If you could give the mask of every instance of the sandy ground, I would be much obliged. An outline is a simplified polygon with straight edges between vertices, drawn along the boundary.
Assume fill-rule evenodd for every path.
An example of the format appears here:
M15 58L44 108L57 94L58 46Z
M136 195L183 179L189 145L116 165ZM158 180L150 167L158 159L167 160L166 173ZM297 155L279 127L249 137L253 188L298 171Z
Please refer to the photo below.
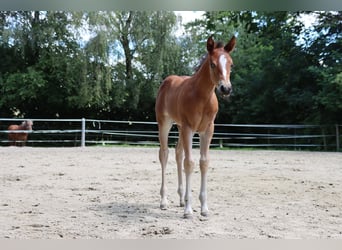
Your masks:
M158 148L128 147L47 148L32 148L0 147L0 167L1 171L0 192L0 239L62 239L115 239L160 238L193 239L203 238L216 239L265 239L270 238L293 239L315 239L342 238L342 153L278 151L267 151L211 150L211 161L208 180L208 202L210 215L207 219L200 216L200 204L198 199L200 175L197 167L193 175L192 189L194 214L193 219L183 219L183 209L178 206L176 167L173 148L170 152L167 176L169 199L169 208L163 211L159 209L160 169L158 158ZM198 163L199 151L194 149L194 158Z

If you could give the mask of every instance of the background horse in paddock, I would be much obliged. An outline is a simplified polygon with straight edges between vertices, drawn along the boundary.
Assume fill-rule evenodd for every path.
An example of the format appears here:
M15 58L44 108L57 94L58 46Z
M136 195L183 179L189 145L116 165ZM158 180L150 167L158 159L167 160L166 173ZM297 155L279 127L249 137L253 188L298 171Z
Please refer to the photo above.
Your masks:
M16 146L25 146L28 137L28 133L26 132L22 132L20 131L26 130L30 131L32 130L33 122L30 120L25 120L27 121L23 121L21 125L10 125L8 128L9 131L8 135L9 145ZM10 132L11 131L19 131L17 132Z
M207 195L207 172L209 164L209 148L214 130L214 122L218 109L218 101L214 91L216 87L220 95L229 96L232 90L232 86L230 80L231 67L233 63L229 54L235 47L236 39L233 35L231 39L225 46L221 43L215 43L211 35L207 41L207 54L197 71L193 76L182 76L172 75L165 78L159 89L155 105L156 119L158 123L159 137L160 146L159 155L162 171L162 180L160 192L161 198L160 206L162 210L167 208L167 202L165 180L165 170L168 158L168 135L173 123L177 124L179 132L179 139L176 148L176 158L178 173L178 193L180 197L180 205L185 206L184 213L184 218L191 218L193 213L191 205L191 176L195 164L193 160L191 152L192 148L192 139L195 132L199 133L200 137L200 159L201 183L199 198L201 203L201 216L208 216ZM186 179L185 192L184 191L182 174L183 164Z

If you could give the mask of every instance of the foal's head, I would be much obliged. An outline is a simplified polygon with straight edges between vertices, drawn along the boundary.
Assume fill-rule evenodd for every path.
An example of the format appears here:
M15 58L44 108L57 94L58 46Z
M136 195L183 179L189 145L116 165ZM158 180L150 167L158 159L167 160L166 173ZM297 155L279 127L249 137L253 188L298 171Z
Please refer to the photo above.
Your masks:
M30 120L25 120L27 121L23 121L21 125L22 126L24 130L32 130L33 122Z
M229 53L234 49L236 42L235 36L233 36L229 42L224 46L222 43L216 44L213 39L211 35L207 41L207 45L208 57L210 68L210 73L212 81L215 83L218 91L222 96L229 96L232 91L232 86L230 80L230 76L231 70L233 63L232 59Z

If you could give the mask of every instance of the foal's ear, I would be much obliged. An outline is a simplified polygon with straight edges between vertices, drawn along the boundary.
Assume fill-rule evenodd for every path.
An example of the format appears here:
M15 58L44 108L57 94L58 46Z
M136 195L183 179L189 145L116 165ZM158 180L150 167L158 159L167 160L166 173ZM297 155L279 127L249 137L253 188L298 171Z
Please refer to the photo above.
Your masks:
M236 42L236 38L234 35L229 42L225 45L224 50L228 53L230 53L235 47Z
M207 43L207 50L209 53L210 54L212 53L215 47L215 43L213 39L213 35L212 35L208 38Z

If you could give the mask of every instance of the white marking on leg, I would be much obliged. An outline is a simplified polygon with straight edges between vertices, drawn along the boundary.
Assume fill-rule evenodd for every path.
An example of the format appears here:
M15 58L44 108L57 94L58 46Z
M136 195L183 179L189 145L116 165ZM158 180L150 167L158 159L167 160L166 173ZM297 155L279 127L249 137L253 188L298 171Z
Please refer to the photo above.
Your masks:
M179 140L176 147L176 161L177 165L178 183L178 187L177 191L179 195L180 199L180 206L183 207L184 207L185 204L184 199L185 192L184 194L183 179L183 162L184 158L182 141L180 136Z
M191 188L191 177L194 167L195 163L191 160L185 160L184 162L186 181L185 203L184 216L184 218L191 218L193 213L192 207L191 204L192 199Z
M165 177L166 165L168 158L168 149L160 149L159 154L161 164L162 172L162 180L160 192L161 197L160 208L164 210L167 206L167 197L166 192L167 194L167 189L165 183Z
M203 216L207 216L208 214L207 195L207 173L209 162L208 160L200 160L201 179L201 185L200 190L199 199L201 203L201 215Z
M207 216L209 212L207 202L207 173L209 165L209 148L212 137L214 130L214 124L212 123L205 132L200 134L200 162L201 180L201 184L199 197L201 204L201 215L203 216Z
M194 169L194 161L192 160L192 156L191 152L192 148L192 143L193 133L190 128L182 128L182 139L185 156L184 161L184 167L186 179L185 203L184 216L184 218L191 218L193 213L193 211L191 205L191 176Z
M167 194L166 196L167 191L165 179L165 175L166 167L168 159L168 151L169 153L168 146L168 134L172 124L171 122L164 124L164 126L160 126L159 129L159 137L160 145L159 154L159 158L162 170L162 179L160 192L161 198L160 204L160 208L164 210L167 206Z

